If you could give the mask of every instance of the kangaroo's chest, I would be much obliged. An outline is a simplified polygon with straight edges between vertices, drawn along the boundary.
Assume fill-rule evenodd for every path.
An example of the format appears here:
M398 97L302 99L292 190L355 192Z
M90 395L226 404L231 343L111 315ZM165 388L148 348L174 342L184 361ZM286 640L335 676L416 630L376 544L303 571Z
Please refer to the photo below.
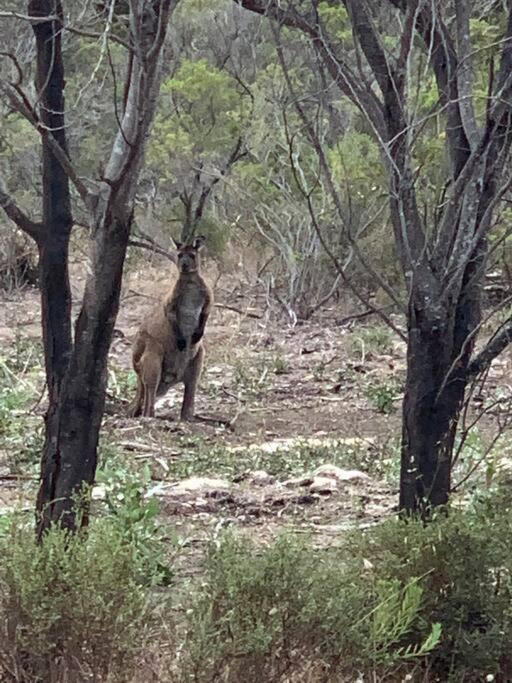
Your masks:
M200 288L196 284L192 284L184 288L182 294L177 312L178 322L180 330L187 339L196 331L204 302L204 295Z

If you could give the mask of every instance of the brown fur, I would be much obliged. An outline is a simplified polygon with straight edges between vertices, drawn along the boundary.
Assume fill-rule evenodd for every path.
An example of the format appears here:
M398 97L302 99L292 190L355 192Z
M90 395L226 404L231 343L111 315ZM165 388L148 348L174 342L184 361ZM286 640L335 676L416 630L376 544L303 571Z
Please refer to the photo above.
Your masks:
M181 411L181 420L193 419L196 387L201 373L204 357L203 334L213 301L212 292L201 275L200 252L205 239L196 237L192 245L182 245L177 242L179 277L173 289L151 312L141 326L134 341L132 359L138 381L136 397L130 409L131 416L153 417L156 398L162 396L173 386L180 382L184 382L184 396Z

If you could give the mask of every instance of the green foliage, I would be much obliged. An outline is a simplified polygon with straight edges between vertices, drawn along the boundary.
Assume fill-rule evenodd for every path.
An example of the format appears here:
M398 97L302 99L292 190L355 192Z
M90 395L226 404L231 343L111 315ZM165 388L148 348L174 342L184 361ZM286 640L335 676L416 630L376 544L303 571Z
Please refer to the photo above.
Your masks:
M342 6L333 6L330 2L323 1L318 4L318 13L329 33L343 43L352 42L352 32L347 10Z
M363 358L368 354L389 354L392 350L392 332L387 326L381 325L376 325L369 327L363 327L354 334L352 341L352 347L354 351L360 353Z
M0 535L0 551L2 558L0 569L0 670L2 680L24 680L49 682L65 680L132 680L126 674L133 670L135 660L145 645L151 620L146 592L140 581L142 567L136 549L128 543L119 529L108 519L94 521L86 536L70 536L56 528L47 534L40 545L36 544L32 528L13 524L9 530Z
M512 583L509 569L512 563L512 533L510 496L495 491L477 500L464 510L452 510L448 516L442 512L428 525L412 520L406 522L395 520L387 522L368 534L353 533L345 550L352 555L355 566L370 562L369 579L373 581L398 580L402 585L413 576L422 576L423 595L420 619L416 621L410 633L411 639L419 642L426 638L432 623L441 623L442 638L429 660L430 673L443 681L484 680L486 675L496 675L510 670L512 646L512 614L510 610Z
M373 384L368 387L366 391L369 398L370 398L378 412L386 414L389 414L396 411L396 399L398 398L399 386L395 383L387 382L385 383Z
M227 681L286 680L317 680L311 672L329 671L330 680L353 680L356 671L380 680L392 675L412 676L411 680L431 680L453 681L486 680L487 675L505 681L512 664L512 621L511 602L512 524L510 496L493 490L493 495L473 501L467 509L452 510L448 516L442 512L426 527L421 521L392 519L365 533L353 531L338 550L314 549L309 541L284 536L267 547L257 547L252 541L227 534L211 545L206 564L206 573L192 598L186 595L188 629L185 646L185 680L210 681L216 675Z
M119 401L124 400L131 400L137 385L137 380L136 375L133 370L119 367L117 366L111 366L108 370L108 387L107 394L111 399Z
M278 681L305 671L329 671L332 680L341 674L352 674L357 670L381 672L400 665L403 660L424 656L437 646L442 631L437 624L429 630L427 638L414 644L404 640L418 621L423 598L420 582L413 578L404 585L393 579L372 584L359 572L348 571L335 554L321 555L313 551L309 542L284 536L268 547L259 550L252 542L227 534L210 547L204 580L187 613L188 627L185 647L187 680L212 681L215 672L226 681Z
M329 152L330 163L334 178L351 194L351 198L355 201L367 201L370 195L379 192L383 192L385 183L381 161L377 144L368 134L354 131L348 135L344 135Z
M180 445L180 457L170 464L170 476L178 478L209 475L214 476L234 477L254 470L264 470L274 476L284 478L303 475L326 463L345 468L359 469L373 476L388 477L391 481L396 481L399 458L395 441L388 441L377 444L369 440L359 439L321 440L297 438L284 443L257 444L237 448L219 444L215 445L187 436Z
M5 355L0 355L0 450L5 452L9 466L13 472L35 465L39 458L43 440L43 424L40 417L33 414L32 407L38 400L38 392L44 378L44 372L41 366L42 358L42 350L40 345L16 336L14 343L5 349Z
M280 354L276 354L273 359L273 370L274 374L278 375L282 375L287 374L291 371L288 363L285 357Z
M171 164L171 160L180 157L189 161L190 165L211 154L214 158L229 152L233 147L233 141L239 136L244 116L243 100L237 89L235 81L226 72L216 68L203 57L195 61L184 60L174 75L163 82L161 90L162 94L160 109L155 121L153 134L148 150L148 161L151 166L158 167L161 179L171 178L175 163ZM168 115L170 105L172 114Z
M135 471L127 466L125 460L114 450L102 465L97 474L97 482L100 490L104 496L105 511L113 526L137 554L140 568L140 583L168 584L172 577L163 549L163 538L169 535L159 518L160 507L157 498L147 498L145 494L151 481L151 472L146 464L141 470Z

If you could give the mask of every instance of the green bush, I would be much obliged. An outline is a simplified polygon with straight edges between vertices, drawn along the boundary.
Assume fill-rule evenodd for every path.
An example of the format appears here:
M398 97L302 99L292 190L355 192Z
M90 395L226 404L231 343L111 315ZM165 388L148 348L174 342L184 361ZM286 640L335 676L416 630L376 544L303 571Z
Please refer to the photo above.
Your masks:
M457 682L512 679L512 520L510 499L495 492L472 502L466 509L452 509L449 515L440 513L428 526L417 520L390 520L366 532L354 531L344 539L339 549L315 549L309 542L286 536L265 548L230 534L222 537L210 549L201 587L187 596L187 634L184 648L183 679L197 681L347 681L363 675L370 680L400 680Z
M40 546L36 544L32 527L12 523L8 528L2 527L0 544L0 680L40 682L95 680L132 680L130 673L146 641L151 620L146 589L140 579L140 559L132 544L127 543L119 529L107 518L93 522L86 536L71 536L56 528L48 532Z
M388 522L366 536L353 535L348 550L356 564L367 558L372 562L374 580L398 579L402 584L412 576L423 576L424 596L420 619L415 622L413 633L418 640L424 637L431 623L438 622L442 625L442 639L430 658L429 667L442 681L480 681L491 675L503 675L507 681L512 670L512 584L511 579L512 557L512 531L511 502L506 496L496 494L480 498L465 510L452 510L448 516L442 513L427 526L418 521L403 522L397 521Z
M394 578L372 582L360 571L354 572L338 556L327 551L313 551L309 543L285 537L261 551L251 542L228 534L211 547L207 562L206 576L198 594L192 598L188 613L188 630L184 650L187 654L184 666L184 679L196 681L238 681L339 680L336 676L353 675L355 671L385 671L422 656L436 645L440 632L437 625L420 641L411 641L406 638L420 616L422 597L421 582L414 578L402 584Z
M396 383L389 382L385 383L370 385L366 391L368 397L372 402L379 413L390 414L396 411L396 400L399 394L399 388Z

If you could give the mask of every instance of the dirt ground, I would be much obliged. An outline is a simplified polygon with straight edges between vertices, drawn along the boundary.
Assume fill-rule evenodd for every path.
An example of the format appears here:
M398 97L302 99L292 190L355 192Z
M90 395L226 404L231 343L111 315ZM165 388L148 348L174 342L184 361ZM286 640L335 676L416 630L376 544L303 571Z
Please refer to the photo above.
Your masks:
M182 394L179 387L158 402L156 419L128 419L124 413L133 393L130 346L140 320L174 278L174 265L163 260L127 273L110 359L109 395L102 439L102 459L115 448L116 458L133 467L149 466L151 481L147 483L146 495L159 497L164 516L192 547L225 526L234 525L264 539L285 528L301 533L313 531L320 541L332 543L343 529L374 524L393 512L397 503L398 445L400 433L400 403L405 370L405 345L372 316L361 322L349 317L359 309L333 303L310 321L293 325L284 316L268 309L260 290L247 287L233 276L209 271L209 280L215 282L216 305L207 328L207 360L196 405L198 415L222 419L229 427L201 422L186 424L177 422ZM5 351L19 340L40 340L39 292L28 289L3 296L0 312L0 344ZM34 495L36 467L27 474L14 475L5 464L0 471L0 507L10 508L18 502L30 509ZM511 358L509 353L494 364L486 391L509 390ZM78 263L72 267L74 307L77 312L84 281L84 266ZM33 410L40 416L44 411L44 398L34 396ZM93 493L100 501L105 494L101 481Z

